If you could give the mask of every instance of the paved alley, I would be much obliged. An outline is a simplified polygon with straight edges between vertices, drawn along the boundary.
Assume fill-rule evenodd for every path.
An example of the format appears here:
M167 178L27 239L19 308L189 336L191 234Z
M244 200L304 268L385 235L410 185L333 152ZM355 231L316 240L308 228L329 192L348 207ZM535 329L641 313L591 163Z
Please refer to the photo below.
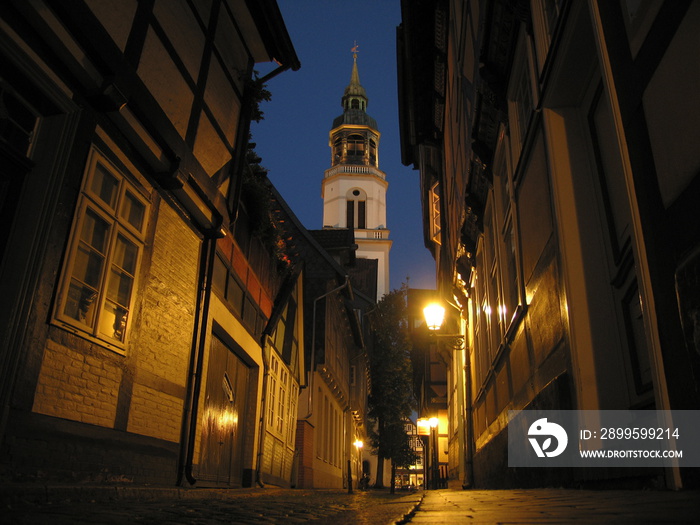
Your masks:
M606 491L547 489L530 489L526 490L486 490L464 491L445 490L427 491L421 503L410 520L410 524L461 524L465 523L494 524L556 523L698 523L700 519L700 491L671 492L667 491L614 490Z
M111 525L144 523L209 525L220 524L279 524L312 523L321 525L462 524L589 523L697 523L700 515L700 491L605 491L550 489L504 490L440 490L412 493L398 492L393 495L386 490L348 493L344 490L262 489L189 489L142 487L36 487L23 491L16 486L2 491L1 524L106 524Z

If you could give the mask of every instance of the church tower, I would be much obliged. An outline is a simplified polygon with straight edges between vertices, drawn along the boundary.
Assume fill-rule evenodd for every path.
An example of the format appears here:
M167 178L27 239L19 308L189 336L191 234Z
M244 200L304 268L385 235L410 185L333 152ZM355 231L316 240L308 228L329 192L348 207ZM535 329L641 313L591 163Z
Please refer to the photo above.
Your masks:
M323 229L342 228L353 228L357 247L356 258L377 259L377 300L389 291L389 253L392 243L386 223L386 192L388 185L385 173L379 169L379 145L380 135L376 121L366 113L368 99L365 90L360 83L357 61L357 46L353 50L353 64L350 82L341 99L343 114L334 119L329 136L329 145L331 149L331 167L325 171L322 186L322 197L324 202Z

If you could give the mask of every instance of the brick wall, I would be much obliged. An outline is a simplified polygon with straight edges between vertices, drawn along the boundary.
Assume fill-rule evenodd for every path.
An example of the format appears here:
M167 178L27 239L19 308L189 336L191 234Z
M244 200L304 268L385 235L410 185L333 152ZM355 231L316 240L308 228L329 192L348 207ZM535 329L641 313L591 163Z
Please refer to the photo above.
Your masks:
M0 481L13 481L53 483L144 483L172 485L176 477L177 456L178 448L177 444L142 436L137 436L93 425L32 413L12 411L11 416L13 424L5 436L0 451L6 462L0 463Z
M197 275L200 241L168 206L160 206L152 252L150 269L144 283L142 304L132 344L134 376L127 431L173 441L178 441L194 320Z
M142 294L137 298L136 317L131 327L125 355L121 356L79 337L54 329L46 343L34 399L33 412L110 428L114 427L118 404L126 405L128 416L127 431L175 442L179 439L187 370L191 345L200 241L168 206L160 206L150 264L139 290Z
M146 250L136 293L134 313L124 354L106 348L95 341L53 325L49 328L38 373L31 414L14 416L27 418L22 429L14 429L8 433L3 454L8 460L4 476L21 479L164 482L172 483L175 478L176 452L180 434L195 310L200 241L171 207L162 204L153 225L154 236L150 253ZM34 433L23 430L37 424L43 427Z
M115 419L118 389L122 374L121 370L108 361L72 349L51 340L47 340L33 405L34 412L106 427L112 427Z

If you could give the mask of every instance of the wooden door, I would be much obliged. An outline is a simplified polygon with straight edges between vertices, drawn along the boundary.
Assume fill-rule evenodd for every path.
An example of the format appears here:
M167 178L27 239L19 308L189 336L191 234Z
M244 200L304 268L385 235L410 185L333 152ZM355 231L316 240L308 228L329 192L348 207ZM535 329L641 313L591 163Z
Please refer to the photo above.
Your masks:
M247 412L250 378L250 369L226 344L217 337L213 337L207 377L202 427L199 479L204 482L211 482L238 487L242 486L243 456Z

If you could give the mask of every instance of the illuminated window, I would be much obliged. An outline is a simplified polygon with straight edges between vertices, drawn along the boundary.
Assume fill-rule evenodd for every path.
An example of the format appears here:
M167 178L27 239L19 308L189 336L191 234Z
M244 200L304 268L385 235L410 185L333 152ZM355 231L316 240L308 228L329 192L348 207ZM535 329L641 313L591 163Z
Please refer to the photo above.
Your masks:
M94 148L90 155L75 219L65 272L57 310L57 318L90 335L122 348L126 340L138 270L141 260L148 207L147 202L130 182Z

